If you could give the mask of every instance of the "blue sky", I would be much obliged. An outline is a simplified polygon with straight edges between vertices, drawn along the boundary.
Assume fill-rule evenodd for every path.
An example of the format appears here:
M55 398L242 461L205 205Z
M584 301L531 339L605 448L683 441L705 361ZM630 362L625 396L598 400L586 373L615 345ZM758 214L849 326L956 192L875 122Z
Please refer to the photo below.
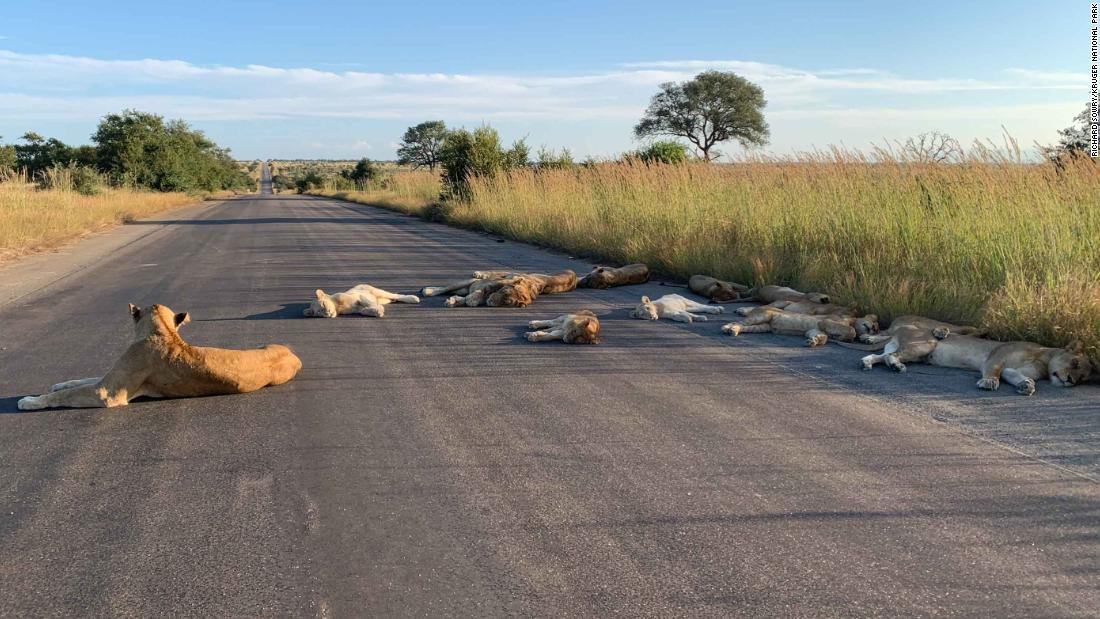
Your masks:
M580 2L267 2L22 2L5 6L0 24L0 133L7 142L30 129L75 143L85 142L100 115L128 107L184 118L241 157L389 157L405 126L437 118L453 125L493 124L506 140L526 136L532 146L567 147L576 155L608 156L636 146L630 131L660 81L679 81L708 68L732 70L762 85L769 102L765 115L772 127L771 152L786 153L834 144L863 147L932 130L946 131L965 142L978 138L1000 139L1002 126L1025 145L1051 142L1088 100L1088 3L1079 1L921 2L812 1Z

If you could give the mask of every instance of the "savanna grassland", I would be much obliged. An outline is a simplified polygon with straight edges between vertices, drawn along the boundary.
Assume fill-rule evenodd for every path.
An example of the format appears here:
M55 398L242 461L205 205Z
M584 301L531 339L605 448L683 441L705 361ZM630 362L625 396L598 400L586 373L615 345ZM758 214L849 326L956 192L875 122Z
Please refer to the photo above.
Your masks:
M107 228L129 220L148 216L161 211L182 206L196 201L200 197L179 192L156 192L118 188L104 188L93 195L85 195L72 190L52 189L40 189L29 183L18 181L0 182L0 262L10 258L50 248L87 233Z
M556 169L523 168L470 179L467 197L440 202L437 175L405 171L380 190L321 193L435 218L612 262L645 262L658 271L685 278L697 272L754 284L775 283L826 291L842 302L853 302L888 319L908 312L990 327L992 337L1028 339L1048 344L1063 344L1075 337L1084 340L1095 358L1100 352L1100 166L1085 158L1035 164L990 152L953 164L922 163L889 156L833 152L780 160L755 159L725 166L697 163L666 165L629 161Z

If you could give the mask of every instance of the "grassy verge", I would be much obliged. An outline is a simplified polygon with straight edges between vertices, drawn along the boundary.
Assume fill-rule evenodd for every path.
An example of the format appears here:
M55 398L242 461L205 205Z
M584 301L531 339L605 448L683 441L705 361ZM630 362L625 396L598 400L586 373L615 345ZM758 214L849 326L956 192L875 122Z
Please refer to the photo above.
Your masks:
M1069 162L1061 168L993 159L947 166L882 159L875 162L843 154L802 158L798 161L761 161L724 166L708 165L650 166L630 162L561 170L522 170L472 181L469 201L434 207L438 184L429 190L429 178L419 179L416 192L357 192L340 196L416 214L443 212L445 220L616 262L641 261L662 272L687 277L697 272L749 283L782 283L805 289L825 290L844 302L855 302L887 319L907 313L988 326L994 337L1027 339L1057 346L1076 336L1086 342L1094 358L1100 356L1100 166L1087 160Z
M128 220L147 216L162 211L198 201L201 197L180 193L163 193L118 189L105 189L96 195L86 196L73 191L41 190L22 182L0 182L0 262L19 256L51 248L90 232L108 228Z

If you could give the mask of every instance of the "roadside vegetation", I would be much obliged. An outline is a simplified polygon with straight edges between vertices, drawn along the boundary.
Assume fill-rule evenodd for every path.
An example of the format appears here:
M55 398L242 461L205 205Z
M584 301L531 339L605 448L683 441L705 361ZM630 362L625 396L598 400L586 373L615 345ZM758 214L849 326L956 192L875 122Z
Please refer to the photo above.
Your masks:
M254 190L260 163L238 163L200 131L192 130L183 120L167 121L156 115L129 110L103 117L91 139L92 145L73 146L31 131L23 134L15 144L0 143L0 260L46 248L87 233L191 202L207 196Z
M663 85L635 134L667 136L613 161L575 163L569 153L541 150L533 158L522 140L505 148L493 128L447 130L437 151L442 174L433 174L428 164L353 188L322 183L308 191L391 208L429 219L480 229L608 262L644 262L657 271L684 278L700 272L749 284L784 284L807 290L824 290L843 303L855 303L887 321L902 314L918 314L954 322L986 326L993 337L1062 345L1079 338L1100 359L1100 165L1079 152L1084 128L1068 128L1057 145L1026 154L1009 138L1003 145L980 141L966 149L948 136L934 132L868 152L834 149L780 158L747 155L714 165L715 144L732 138L751 145L766 141L767 127L755 113L764 103L751 85L736 82L741 99L752 101L741 136L691 117L692 97L714 100L713 90ZM692 157L678 138L695 144L700 157Z

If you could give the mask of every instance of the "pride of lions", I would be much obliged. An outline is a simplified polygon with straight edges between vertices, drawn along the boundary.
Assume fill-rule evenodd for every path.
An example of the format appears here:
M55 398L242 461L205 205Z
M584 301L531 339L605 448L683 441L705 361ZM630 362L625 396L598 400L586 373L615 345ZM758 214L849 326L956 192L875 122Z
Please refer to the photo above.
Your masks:
M1046 379L1056 386L1071 387L1092 378L1094 370L1079 341L1058 349L1022 341L1006 342L984 339L979 328L951 324L917 316L898 316L887 329L880 331L877 315L858 312L856 307L833 304L827 294L769 285L754 288L704 275L694 275L686 287L712 304L702 303L674 293L653 300L644 295L629 316L646 320L668 319L688 323L707 320L707 314L725 314L722 303L757 302L761 305L736 309L742 319L722 325L721 332L733 337L752 332L802 336L810 347L823 346L831 339L871 352L860 361L866 371L881 363L898 372L905 372L907 363L923 363L980 372L979 389L997 390L1002 379L1023 395L1033 395L1038 380ZM286 346L272 344L249 351L192 346L183 340L178 330L191 320L187 312L175 313L164 305L129 306L135 332L133 341L105 376L61 382L52 386L46 395L22 397L17 404L22 411L56 407L117 407L139 397L184 397L244 393L291 381L302 367L300 359ZM642 263L621 267L597 267L579 280L572 270L549 274L504 271L475 271L470 278L444 285L421 288L424 298L448 294L444 307L528 307L542 294L561 294L583 287L602 289L648 282L650 270ZM329 318L351 314L382 318L389 303L419 304L419 296L391 293L365 283L331 295L317 288L303 316ZM550 319L529 321L526 337L530 342L562 341L568 344L599 344L600 324L597 315L587 309Z

